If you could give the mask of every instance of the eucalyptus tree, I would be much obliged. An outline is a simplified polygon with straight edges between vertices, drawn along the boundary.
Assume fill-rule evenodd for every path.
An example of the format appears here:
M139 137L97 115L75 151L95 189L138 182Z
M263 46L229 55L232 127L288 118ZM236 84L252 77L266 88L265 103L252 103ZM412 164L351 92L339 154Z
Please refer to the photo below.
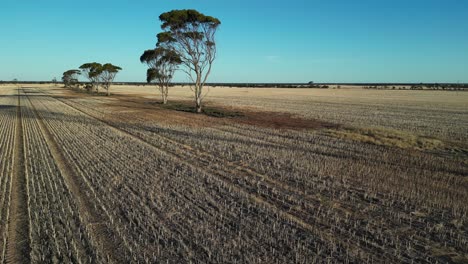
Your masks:
M107 64L102 65L99 70L100 74L99 73L99 78L103 86L103 87L106 91L107 96L111 95L110 94L110 87L115 78L117 74L122 68L118 66L116 66L110 63L105 63Z
M207 16L195 10L174 10L162 14L158 17L162 23L161 28L164 31L157 35L157 47L163 47L175 51L181 59L181 70L185 72L193 84L192 88L194 92L196 111L202 113L203 88L211 72L213 63L216 57L216 52L215 35L220 24L220 20L214 17Z
M173 49L169 49L164 47L157 47L157 48L149 50L144 51L140 58L140 62L147 64L148 68L147 73L147 82L150 83L156 81L159 89L161 93L163 104L167 103L169 88L172 79L176 70L181 62L180 56Z
M68 70L63 73L62 81L63 81L65 87L74 87L72 86L78 84L78 75L80 75L81 71L76 69L70 69L72 70Z
M79 69L81 69L83 76L89 80L91 86L90 90L92 90L95 88L97 93L99 93L99 87L100 75L102 70L102 66L101 64L96 62L91 62L93 63L86 63L80 66Z

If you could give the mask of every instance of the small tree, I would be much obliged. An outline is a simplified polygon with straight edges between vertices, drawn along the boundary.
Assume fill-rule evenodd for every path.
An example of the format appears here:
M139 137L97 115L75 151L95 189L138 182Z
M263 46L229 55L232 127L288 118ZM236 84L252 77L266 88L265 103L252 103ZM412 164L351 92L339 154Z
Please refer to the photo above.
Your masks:
M162 47L158 47L155 49L147 50L140 56L140 61L147 64L149 68L147 71L147 82L150 83L155 80L161 93L162 97L163 104L167 103L169 87L171 81L178 66L181 62L179 55L173 50Z
M52 83L55 85L53 86L57 86L57 79L55 76L52 80Z
M110 94L110 87L115 78L116 74L123 69L118 66L113 65L109 63L105 63L99 70L100 74L99 75L99 79L100 79L103 86L103 87L106 91L107 96L111 95Z
M216 57L215 34L221 22L216 18L205 15L195 10L172 10L172 11L161 14L159 18L162 22L161 29L165 31L157 35L158 40L157 46L173 50L179 55L184 72L188 75L193 85L193 89L195 97L195 106L198 113L202 111L203 88L211 71L213 63Z
M97 93L99 93L99 86L100 76L102 68L102 64L95 62L91 62L93 63L86 63L80 66L81 71L83 75L84 76L89 80L91 88L89 89L92 90L95 88Z
M81 73L80 70L72 69L73 70L69 70L63 73L62 81L63 81L65 87L68 88L78 84L78 75Z

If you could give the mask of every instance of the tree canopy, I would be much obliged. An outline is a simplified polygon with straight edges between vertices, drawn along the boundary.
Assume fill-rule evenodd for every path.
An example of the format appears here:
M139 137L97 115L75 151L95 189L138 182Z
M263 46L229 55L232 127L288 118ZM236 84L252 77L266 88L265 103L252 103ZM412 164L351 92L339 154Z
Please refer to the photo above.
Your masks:
M162 47L174 51L181 60L182 70L188 75L194 86L196 109L198 113L202 111L203 88L211 71L212 65L216 57L215 33L221 23L220 20L214 17L205 15L193 9L175 10L161 14L159 18L162 23L161 28L164 32L157 34L157 47Z
M101 74L102 66L101 64L96 62L91 62L93 63L86 63L80 66L79 69L81 69L83 76L89 80L91 86L90 89L96 88L97 92L99 91L99 75Z
M100 72L99 77L102 83L104 88L107 92L107 95L110 95L110 86L114 80L117 74L122 68L118 66L116 66L110 63L107 63L103 65L97 70Z
M215 27L221 24L220 20L211 16L207 16L201 13L196 10L190 9L186 10L173 10L169 12L164 13L159 16L159 19L163 22L161 26L162 30L168 29L171 31L180 30L185 32L187 27L192 26L196 27L200 25L204 26Z
M147 76L147 82L157 81L162 97L164 105L167 101L169 85L178 66L181 62L180 55L172 49L167 48L163 47L157 47L157 48L149 50L144 51L140 58L140 62L144 63L148 65Z
M140 58L140 62L145 63L150 67L153 68L157 68L162 66L165 64L179 65L182 62L178 53L172 49L170 49L163 47L157 47L157 48L144 51Z
M95 87L97 92L99 93L99 85L102 84L103 88L107 91L107 95L110 95L109 88L114 79L116 75L122 68L114 65L110 63L103 64L95 62L90 63L85 63L79 67L84 76L90 81L91 90Z
M76 69L72 69L64 72L63 75L62 80L65 86L66 87L70 87L78 83L78 75L80 75L81 71Z

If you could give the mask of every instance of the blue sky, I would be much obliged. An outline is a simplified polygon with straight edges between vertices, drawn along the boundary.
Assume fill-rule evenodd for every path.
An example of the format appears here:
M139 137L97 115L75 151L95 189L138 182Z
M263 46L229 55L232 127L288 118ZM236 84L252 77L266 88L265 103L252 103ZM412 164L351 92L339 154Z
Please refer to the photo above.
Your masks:
M155 36L160 30L159 14L174 9L196 9L203 13L220 18L222 25L217 35L218 57L208 81L215 82L456 82L468 82L468 1L458 0L248 0L223 1L219 0L163 0L141 1L119 0L109 1L87 0L75 1L53 0L0 0L0 80L50 80L54 77L60 78L63 71L73 68L90 61L109 62L125 68L118 76L118 81L145 81L146 67L139 62L139 57L144 50L155 46ZM176 81L188 81L180 72L176 77Z

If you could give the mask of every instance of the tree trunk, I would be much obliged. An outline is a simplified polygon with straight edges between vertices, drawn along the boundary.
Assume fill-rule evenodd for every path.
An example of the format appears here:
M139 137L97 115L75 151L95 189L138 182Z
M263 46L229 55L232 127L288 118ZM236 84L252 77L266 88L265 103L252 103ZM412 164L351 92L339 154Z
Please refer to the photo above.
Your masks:
M202 74L198 69L198 67L196 67L195 71L197 76L195 86L195 91L196 109L196 113L201 113L202 111L202 91L201 78L201 74Z
M159 85L159 89L161 93L162 104L167 104L168 98L168 88L166 84L160 83Z
M196 101L196 113L200 113L202 112L201 97L199 96L197 96Z

